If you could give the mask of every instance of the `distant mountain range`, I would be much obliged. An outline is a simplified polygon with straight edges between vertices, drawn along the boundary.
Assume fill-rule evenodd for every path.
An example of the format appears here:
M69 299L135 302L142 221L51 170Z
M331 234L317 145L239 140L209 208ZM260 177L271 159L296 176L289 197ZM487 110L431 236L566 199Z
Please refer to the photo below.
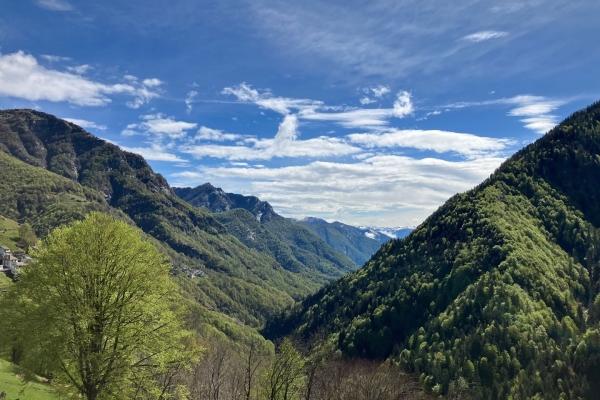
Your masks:
M357 227L337 222L330 223L319 218L309 217L303 219L285 218L277 214L268 202L262 201L257 197L228 193L207 183L194 188L173 188L174 192L184 200L197 207L203 207L214 213L216 218L220 221L243 242L248 246L259 249L270 249L269 254L273 256L284 266L289 265L292 270L299 270L296 262L303 264L311 270L319 270L318 266L332 262L344 273L348 271L347 261L331 256L330 247L350 258L356 266L361 266L386 242L393 238L405 237L413 229L409 228L387 228ZM235 213L237 218L231 218L228 213L236 209L244 209L251 213L259 224L252 223L239 212ZM311 257L300 254L307 245ZM274 237L266 237L266 231ZM303 229L294 225L299 225L309 229ZM243 227L238 225L246 220ZM276 244L272 243L275 239L280 243ZM294 257L289 257L289 249Z
M394 228L358 227L349 225L339 222L328 222L322 219L311 217L307 217L302 219L296 219L296 223L306 226L314 232L331 246L339 252L346 254L356 263L361 266L368 261L375 252L380 248L382 244L394 238L402 238L409 234L412 230L411 228Z
M207 183L195 188L174 188L174 192L184 200L194 206L203 208L215 213L214 217L218 220L245 245L270 255L274 258L286 269L302 275L314 281L323 284L357 269L358 265L346 255L337 251L309 229L275 213L270 204L260 200L254 196L247 196L225 192L221 189Z

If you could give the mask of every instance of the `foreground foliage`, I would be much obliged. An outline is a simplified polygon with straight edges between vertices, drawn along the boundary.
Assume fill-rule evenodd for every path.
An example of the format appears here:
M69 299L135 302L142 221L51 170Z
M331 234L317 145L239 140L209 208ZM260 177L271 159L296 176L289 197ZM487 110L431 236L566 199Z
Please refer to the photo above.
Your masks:
M52 232L33 255L36 261L22 269L17 282L0 298L0 336L5 339L0 342L0 349L15 362L33 371L39 371L77 392L87 399L120 398L127 399L142 395L146 398L158 398L162 390L156 383L155 377L166 371L173 365L192 361L196 356L194 351L187 349L192 343L191 333L184 328L183 310L177 287L169 277L169 264L153 245L143 240L140 233L125 224L101 213L91 213L84 220Z
M295 331L303 335L322 329L327 331L340 349L347 355L390 360L419 374L423 383L437 393L446 393L467 381L475 397L489 399L524 398L573 399L589 397L600 390L600 230L600 103L569 118L544 137L511 157L488 180L469 192L454 196L407 238L387 243L363 269L338 281L310 297L267 328L267 335L273 337Z
M305 344L286 339L279 343L275 350L267 343L255 341L237 345L221 338L208 336L203 343L207 350L201 360L192 368L173 376L173 381L186 386L190 399L217 400L357 400L404 400L431 399L414 377L407 374L397 367L371 361L347 359L336 353L329 345L322 343L310 352Z

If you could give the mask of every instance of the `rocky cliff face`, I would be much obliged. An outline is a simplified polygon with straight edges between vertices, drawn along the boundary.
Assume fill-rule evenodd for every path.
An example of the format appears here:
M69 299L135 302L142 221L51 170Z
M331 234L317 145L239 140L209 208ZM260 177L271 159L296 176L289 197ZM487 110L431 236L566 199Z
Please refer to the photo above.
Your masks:
M248 210L256 217L259 222L264 223L270 221L275 213L271 205L267 202L262 201L258 198L254 196L246 196L238 194L224 192L221 188L217 188L208 182L195 188L173 188L174 192L181 198L191 204L197 207L204 207L215 213L228 211L233 209L240 208Z

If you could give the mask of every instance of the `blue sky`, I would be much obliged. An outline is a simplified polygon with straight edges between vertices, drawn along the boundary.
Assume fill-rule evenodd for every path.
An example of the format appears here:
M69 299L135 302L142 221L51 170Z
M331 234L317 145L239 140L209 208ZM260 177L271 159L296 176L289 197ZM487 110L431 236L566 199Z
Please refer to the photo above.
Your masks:
M600 98L599 2L592 0L479 1L475 0L286 1L238 0L213 2L186 0L130 0L126 1L25 0L4 2L0 16L0 108L33 108L72 120L96 135L142 155L174 186L194 186L208 181L230 192L256 195L272 203L278 212L288 216L315 216L355 224L386 226L417 225L453 194L467 190L486 178L506 157L538 138L567 115Z

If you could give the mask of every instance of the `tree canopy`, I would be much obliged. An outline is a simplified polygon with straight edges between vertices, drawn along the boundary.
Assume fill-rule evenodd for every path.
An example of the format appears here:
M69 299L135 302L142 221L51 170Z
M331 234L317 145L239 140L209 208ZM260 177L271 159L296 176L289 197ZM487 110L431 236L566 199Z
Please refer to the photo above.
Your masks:
M156 398L161 391L155 378L172 366L190 361L195 357L192 334L184 328L182 301L177 286L169 276L170 265L162 254L151 244L143 239L141 232L104 214L93 212L82 221L54 230L42 243L40 249L33 254L36 261L22 269L18 280L0 300L0 350L19 364L62 383L88 400L103 399Z

